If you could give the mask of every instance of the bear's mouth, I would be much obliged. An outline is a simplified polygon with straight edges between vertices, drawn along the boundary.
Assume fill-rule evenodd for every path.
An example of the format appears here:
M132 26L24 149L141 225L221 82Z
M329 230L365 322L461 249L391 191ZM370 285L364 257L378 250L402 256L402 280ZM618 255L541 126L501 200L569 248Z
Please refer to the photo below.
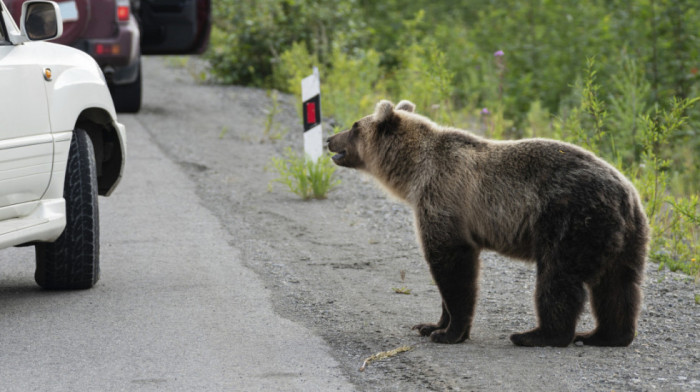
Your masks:
M346 150L344 150L342 151L337 153L331 157L333 161L337 163L338 162L344 158L346 154Z

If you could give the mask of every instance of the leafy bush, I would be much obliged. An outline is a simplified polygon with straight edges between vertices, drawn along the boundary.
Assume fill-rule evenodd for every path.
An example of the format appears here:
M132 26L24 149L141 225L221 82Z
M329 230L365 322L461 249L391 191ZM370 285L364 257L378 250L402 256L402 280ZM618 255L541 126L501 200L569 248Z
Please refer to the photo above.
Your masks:
M652 231L650 258L659 263L660 267L667 266L672 270L680 270L690 275L700 274L699 251L698 242L700 238L700 217L697 194L686 197L669 195L669 176L670 160L663 157L663 149L686 124L688 119L685 114L699 99L673 99L667 110L657 106L653 111L622 105L619 100L611 99L613 103L609 112L605 103L598 95L600 89L596 82L596 73L594 60L589 60L585 80L575 88L581 90L581 100L578 107L573 108L566 119L557 119L555 126L559 137L583 146L615 163L633 182L643 201ZM646 89L645 82L630 76L628 80L619 82L626 85L620 96L634 102L635 92ZM632 124L635 128L628 132L612 133L607 131L617 122ZM639 151L639 159L624 159L619 152L621 146L627 146L625 150Z
M296 154L291 148L287 148L285 158L273 157L272 162L273 169L277 171L279 177L273 180L287 186L290 191L296 194L305 200L313 198L318 199L325 199L330 191L341 182L333 178L336 167L331 161L330 157L326 155L321 156L317 161Z
M322 83L330 87L324 90L322 94L324 111L333 115L334 123L342 129L349 128L358 117L372 112L375 105L382 96L382 88L377 85L381 76L379 65L380 57L378 53L373 50L357 50L351 55L344 52L336 47L332 53L332 68L326 70L327 74L324 78L322 73Z
M316 57L323 57L330 52L331 45L338 31L335 27L345 25L353 12L352 1L312 0L218 0L213 3L213 25L209 49L206 55L211 65L211 73L222 82L275 88L287 91L283 81L273 79L273 70L283 52L296 42L302 42Z
M691 275L700 273L700 248L698 244L700 237L700 215L698 208L698 195L687 197L668 195L669 178L668 171L670 161L661 157L660 146L668 142L674 133L683 127L688 118L684 114L699 98L691 100L685 99L674 99L669 110L656 109L652 116L648 115L643 116L644 121L641 166L636 172L628 170L628 175L632 178L644 201L652 229L651 258L660 263L660 267L667 266L673 270L680 270Z
M695 0L611 0L607 1L549 0L386 0L379 2L364 0L281 0L243 1L223 0L215 6L215 26L209 55L213 73L223 81L273 87L300 96L300 81L316 64L321 70L323 113L339 128L347 127L355 119L368 114L379 98L414 100L418 110L439 122L473 129L494 138L555 137L582 145L617 165L635 184L644 200L654 233L651 258L671 268L698 274L698 196L700 181L700 111L692 109L700 90L700 4Z

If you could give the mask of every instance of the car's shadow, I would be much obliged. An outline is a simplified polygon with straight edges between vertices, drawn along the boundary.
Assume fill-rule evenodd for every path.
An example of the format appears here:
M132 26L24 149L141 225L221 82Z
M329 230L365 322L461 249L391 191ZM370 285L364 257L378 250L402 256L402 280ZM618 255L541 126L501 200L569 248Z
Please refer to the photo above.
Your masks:
M11 280L5 279L0 280L0 311L2 311L2 306L4 302L9 302L21 299L30 299L45 298L70 295L77 292L81 292L83 290L66 291L68 290L49 290L43 289L36 284L31 278L25 279L16 278Z
M41 288L34 280L35 260L34 248L29 247L13 248L3 250L0 254L0 314L7 314L6 311L10 308L16 307L24 301L31 302L45 303L47 299L52 298L69 296L73 293L78 293L82 290L72 291L46 290Z

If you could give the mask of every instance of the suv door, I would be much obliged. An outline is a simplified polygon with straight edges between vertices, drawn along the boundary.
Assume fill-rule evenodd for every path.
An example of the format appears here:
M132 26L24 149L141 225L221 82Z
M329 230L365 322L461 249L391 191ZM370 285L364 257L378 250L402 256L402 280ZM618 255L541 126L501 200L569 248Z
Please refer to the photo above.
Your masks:
M139 17L141 28L141 50L143 54L195 54L202 53L206 48L208 41L211 24L211 0L132 0L132 7Z
M52 169L53 155L53 142L50 126L43 67L31 62L33 47L29 45L12 45L7 38L4 15L0 7L0 84L0 160L0 220L19 216L23 213L17 209L8 210L3 207L39 200L47 189Z

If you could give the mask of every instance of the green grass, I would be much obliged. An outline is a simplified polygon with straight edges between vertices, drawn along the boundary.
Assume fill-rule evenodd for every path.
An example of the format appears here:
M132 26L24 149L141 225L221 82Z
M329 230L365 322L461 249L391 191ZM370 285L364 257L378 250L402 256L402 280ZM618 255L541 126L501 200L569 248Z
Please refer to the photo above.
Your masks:
M331 190L341 183L340 181L334 178L335 166L328 155L322 155L316 162L310 159L295 153L291 148L287 148L283 158L277 157L272 157L272 168L277 172L278 177L273 180L286 186L288 190L305 200L314 199L325 199Z
M412 290L405 287L402 287L398 288L393 288L391 289L395 292L393 293L401 294L410 295L412 291Z
M268 110L266 115L264 131L263 132L264 140L268 140L273 141L279 140L285 135L286 131L279 130L279 124L275 123L275 117L279 112L279 94L277 90L268 90L267 95L271 99L271 104Z
M311 73L312 65L320 67L323 114L337 125L333 128L344 129L357 119L368 114L379 99L409 99L418 105L417 111L442 124L471 129L492 138L551 137L584 146L616 166L635 184L644 202L652 230L650 257L661 266L695 276L700 272L700 236L698 194L700 190L700 114L696 98L700 93L700 46L692 44L700 41L700 4L696 0L607 2L498 0L489 1L465 0L458 2L443 0L388 0L380 2L324 1L281 3L275 0L246 1L222 0L215 3L209 59L213 76L224 82L279 89L299 99L301 78ZM311 181L327 170L310 170L300 164L279 163L280 173L299 171L277 179L303 198L315 197ZM267 122L264 129L269 133L273 123Z

